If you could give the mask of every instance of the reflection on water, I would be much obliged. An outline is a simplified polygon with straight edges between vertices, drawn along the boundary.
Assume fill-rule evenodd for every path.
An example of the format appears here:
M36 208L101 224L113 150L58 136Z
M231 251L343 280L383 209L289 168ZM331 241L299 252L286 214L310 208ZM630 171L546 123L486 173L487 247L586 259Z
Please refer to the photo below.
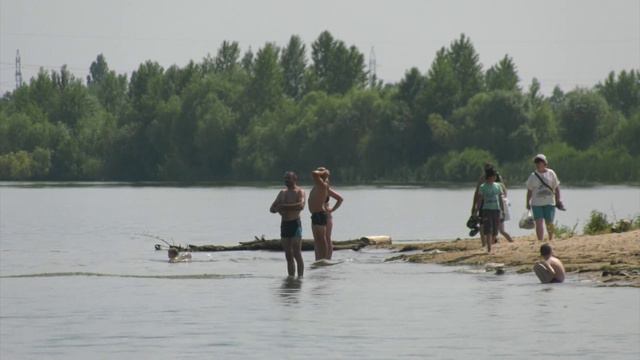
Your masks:
M299 298L303 280L297 277L287 276L282 282L278 292L279 296L281 297L282 303L286 305L291 304L295 304L299 302Z
M173 275L151 275L129 274L116 274L87 272L52 272L50 273L16 274L12 275L0 275L0 279L4 278L8 279L13 278L15 279L20 278L39 278L62 277L102 277L125 278L152 279L216 279L239 278L243 278L254 277L249 274L195 274Z

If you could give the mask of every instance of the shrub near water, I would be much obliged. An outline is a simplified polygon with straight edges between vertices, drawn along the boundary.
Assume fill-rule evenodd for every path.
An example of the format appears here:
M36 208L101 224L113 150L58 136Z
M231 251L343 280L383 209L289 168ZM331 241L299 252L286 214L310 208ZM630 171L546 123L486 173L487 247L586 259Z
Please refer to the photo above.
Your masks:
M570 227L566 225L561 225L556 222L555 226L554 227L554 234L556 238L570 238L576 236L577 234L576 230L578 223L576 222L573 227Z
M590 218L583 230L586 235L593 235L611 232L611 224L607 221L607 217L604 213L594 210L591 213Z

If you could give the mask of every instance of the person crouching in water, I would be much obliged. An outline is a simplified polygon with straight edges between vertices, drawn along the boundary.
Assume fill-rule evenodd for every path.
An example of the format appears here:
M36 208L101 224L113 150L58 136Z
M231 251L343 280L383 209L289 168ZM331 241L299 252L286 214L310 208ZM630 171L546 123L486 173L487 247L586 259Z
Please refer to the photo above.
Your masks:
M502 187L495 182L497 174L493 168L488 168L485 173L485 182L480 185L477 197L476 206L476 214L479 214L481 209L482 219L482 230L486 238L487 250L491 252L492 245L495 244L500 224L503 202L503 196Z
M312 226L312 230L314 238L315 257L316 261L323 259L330 259L330 248L332 248L332 243L329 242L327 236L327 223L328 219L326 206L325 204L326 200L329 195L329 178L330 174L329 170L323 167L319 167L311 173L314 184L309 196L309 209L311 213Z
M295 276L296 266L297 264L298 277L302 277L304 272L304 265L301 252L302 232L300 213L305 208L305 195L304 190L297 186L297 175L291 171L287 171L284 176L284 181L286 188L280 191L270 208L271 213L279 213L281 216L281 239L287 263L288 276Z
M551 246L547 244L543 244L540 248L540 253L544 260L535 264L533 268L541 283L562 283L565 278L565 270L561 261L553 255L553 252Z
M169 263L187 262L191 260L192 257L190 253L179 254L179 253L178 249L174 248L169 248L168 253Z

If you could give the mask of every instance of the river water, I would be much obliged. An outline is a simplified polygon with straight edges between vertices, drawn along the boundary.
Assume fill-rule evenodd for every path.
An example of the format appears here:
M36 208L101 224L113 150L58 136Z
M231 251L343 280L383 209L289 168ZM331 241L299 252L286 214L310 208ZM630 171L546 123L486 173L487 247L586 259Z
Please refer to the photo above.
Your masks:
M271 252L194 253L192 263L168 264L165 251L154 251L155 235L180 244L231 244L252 239L255 235L277 238L279 219L267 211L277 192L277 188L235 187L137 187L116 185L48 187L4 183L0 185L0 359L175 358L259 359L396 358L478 359L515 358L639 359L640 355L640 289L623 288L598 288L577 274L571 274L564 285L540 285L533 274L497 276L469 268L383 261L393 255L387 250L339 251L335 256L345 262L332 267L309 269L314 254L304 253L307 268L304 280L287 280L283 254ZM350 187L338 189L346 199L342 209L335 213L335 239L350 239L365 235L388 234L396 241L451 239L467 235L464 225L469 212L471 189ZM564 188L563 197L569 211L557 214L559 223L580 228L593 208L607 213L611 219L640 215L640 187ZM514 217L519 217L524 207L524 189L515 189L509 192ZM528 234L511 221L506 229L514 235ZM310 237L308 213L303 217L304 237Z

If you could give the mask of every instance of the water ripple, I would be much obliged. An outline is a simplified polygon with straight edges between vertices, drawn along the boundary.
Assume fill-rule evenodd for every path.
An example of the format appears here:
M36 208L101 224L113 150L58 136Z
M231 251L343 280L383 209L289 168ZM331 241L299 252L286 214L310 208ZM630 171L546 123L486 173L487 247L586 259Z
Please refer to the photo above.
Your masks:
M243 278L251 278L255 276L248 274L195 274L173 275L148 275L126 274L116 274L87 272L51 272L49 273L19 274L13 275L2 275L0 278L29 278L52 277L71 277L75 276L94 277L105 277L128 278L159 279L220 279Z

